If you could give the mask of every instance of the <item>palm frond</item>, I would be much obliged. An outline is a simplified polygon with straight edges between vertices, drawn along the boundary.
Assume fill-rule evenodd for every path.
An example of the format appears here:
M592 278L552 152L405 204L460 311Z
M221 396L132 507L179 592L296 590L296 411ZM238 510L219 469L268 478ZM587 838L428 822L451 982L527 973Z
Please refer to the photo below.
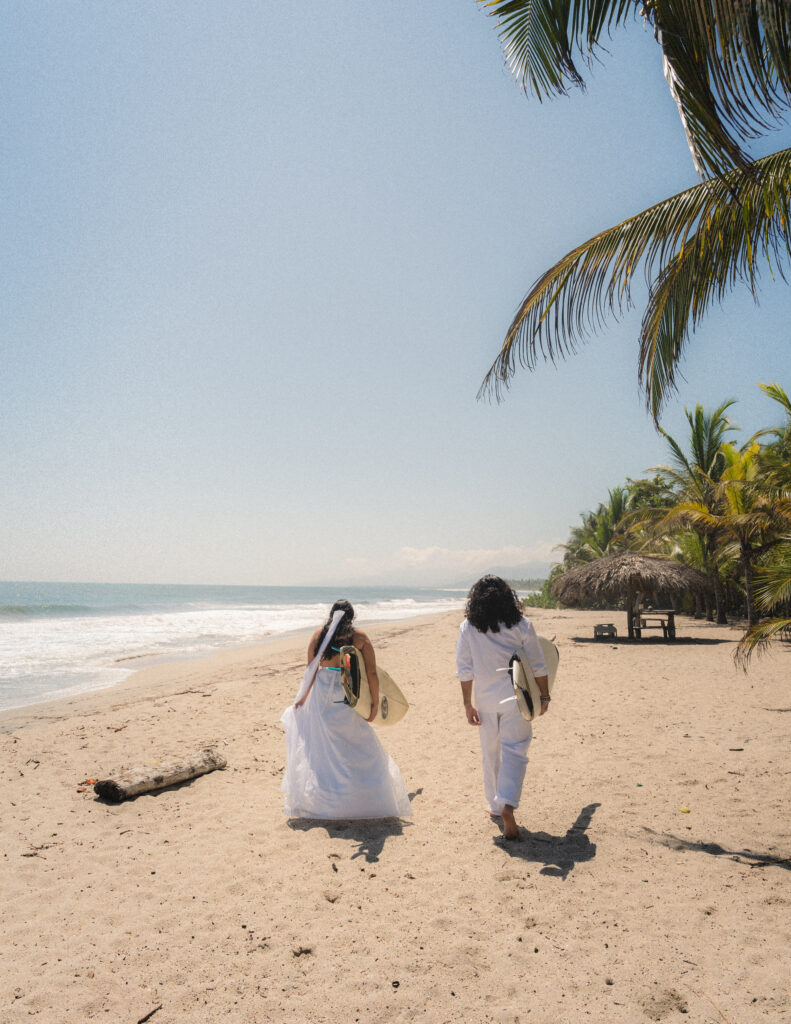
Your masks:
M661 525L668 527L673 527L681 525L697 529L704 533L716 530L722 526L722 516L712 511L704 504L698 501L683 501L678 503L669 510L661 521Z
M478 0L496 20L507 63L519 86L526 92L532 92L541 100L551 95L566 95L571 87L584 88L584 81L575 63L575 52L578 61L590 66L601 36L627 19L636 17L636 9L631 0L586 0L582 3L571 0Z
M776 382L773 382L768 384L760 383L759 388L769 397L781 405L788 417L791 417L791 398L785 390Z
M700 176L717 175L737 166L746 171L749 161L740 144L773 128L791 104L791 9L784 0L738 3L727 0L652 0L648 6L666 66L666 75L681 117Z
M659 425L658 430L668 443L676 467L656 467L663 471L674 475L676 483L685 491L691 482L698 485L715 483L724 468L721 447L726 434L738 429L725 414L730 407L735 404L736 399L727 399L714 410L706 411L699 403L693 411L685 409L686 418L690 426L689 444L690 460L686 456L678 442Z
M786 538L779 549L775 552L773 561L758 568L755 575L755 592L756 604L764 610L768 611L781 604L791 602L791 538Z
M734 660L746 671L751 657L753 653L763 654L767 652L773 640L778 638L791 639L791 618L775 618L758 623L746 632L736 649Z
M759 262L784 280L784 262L791 253L789 218L791 214L791 150L785 150L755 163L754 170L746 174L736 171L721 179L703 183L700 188L711 193L708 202L704 201L695 227L662 269L651 290L641 329L639 363L639 378L645 386L647 403L656 421L666 397L675 387L680 361L689 338L714 301L720 301L739 281L747 284L755 297L759 278ZM731 195L727 194L726 183L733 185Z
M701 319L713 299L720 299L737 280L756 285L759 258L782 276L781 261L791 256L791 148L751 163L749 174L734 169L722 178L704 182L656 204L578 246L551 267L534 284L514 317L498 356L483 381L479 394L501 397L519 365L533 370L540 358L554 361L573 353L612 316L617 319L632 305L631 287L638 269L642 267L651 290L640 336L640 379L655 419L675 381L688 334Z
M602 39L628 20L641 15L652 25L662 51L666 78L677 106L699 174L720 175L736 167L747 170L749 161L740 144L775 126L791 104L791 4L783 0L645 0L641 7L626 0L478 0L497 21L507 62L519 85L539 98L567 93L570 87L585 85L575 60L589 66L602 48Z

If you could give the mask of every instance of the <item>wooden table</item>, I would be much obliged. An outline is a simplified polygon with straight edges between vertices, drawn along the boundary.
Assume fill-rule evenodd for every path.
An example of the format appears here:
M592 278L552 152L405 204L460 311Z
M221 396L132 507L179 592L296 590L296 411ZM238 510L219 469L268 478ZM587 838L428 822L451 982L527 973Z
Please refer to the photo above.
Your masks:
M661 629L666 639L676 639L675 618L675 609L641 609L632 613L631 631L637 639L641 639L643 629Z

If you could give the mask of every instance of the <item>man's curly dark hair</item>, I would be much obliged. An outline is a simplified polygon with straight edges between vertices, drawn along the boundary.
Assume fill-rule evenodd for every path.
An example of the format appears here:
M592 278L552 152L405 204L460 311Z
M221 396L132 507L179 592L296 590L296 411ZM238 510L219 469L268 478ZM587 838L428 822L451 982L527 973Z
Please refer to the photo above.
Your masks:
M475 628L482 632L499 632L501 624L508 628L515 626L522 619L522 610L520 601L513 589L502 578L492 575L486 575L477 581L470 589L465 610L466 617Z

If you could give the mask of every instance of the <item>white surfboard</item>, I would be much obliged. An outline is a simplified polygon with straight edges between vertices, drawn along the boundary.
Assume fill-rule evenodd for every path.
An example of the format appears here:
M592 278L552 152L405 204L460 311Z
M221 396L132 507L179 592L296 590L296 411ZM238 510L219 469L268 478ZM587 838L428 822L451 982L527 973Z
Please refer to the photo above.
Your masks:
M530 721L540 716L540 691L533 672L523 651L518 651L512 656L509 666L516 702L522 717ZM539 634L538 638L547 667L548 681L548 688L551 695L559 663L559 652L554 643Z
M371 710L371 694L362 653L354 646L344 646L340 648L341 678L347 702L362 718L367 719ZM408 702L399 688L386 671L377 665L377 674L379 681L379 710L372 724L377 725L394 725L403 718L409 707Z

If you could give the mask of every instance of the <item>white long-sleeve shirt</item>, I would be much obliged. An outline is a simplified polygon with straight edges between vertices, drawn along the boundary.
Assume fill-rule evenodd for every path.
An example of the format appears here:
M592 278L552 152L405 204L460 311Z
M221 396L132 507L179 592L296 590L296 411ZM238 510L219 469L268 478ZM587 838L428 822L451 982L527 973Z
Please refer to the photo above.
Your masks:
M513 690L508 671L510 659L515 652L524 653L536 678L547 674L547 667L535 629L529 620L524 617L514 627L507 627L501 623L499 632L480 632L466 619L461 623L456 649L457 675L461 681L474 679L474 701L479 712L503 711L507 705L500 706L502 701L513 697Z

